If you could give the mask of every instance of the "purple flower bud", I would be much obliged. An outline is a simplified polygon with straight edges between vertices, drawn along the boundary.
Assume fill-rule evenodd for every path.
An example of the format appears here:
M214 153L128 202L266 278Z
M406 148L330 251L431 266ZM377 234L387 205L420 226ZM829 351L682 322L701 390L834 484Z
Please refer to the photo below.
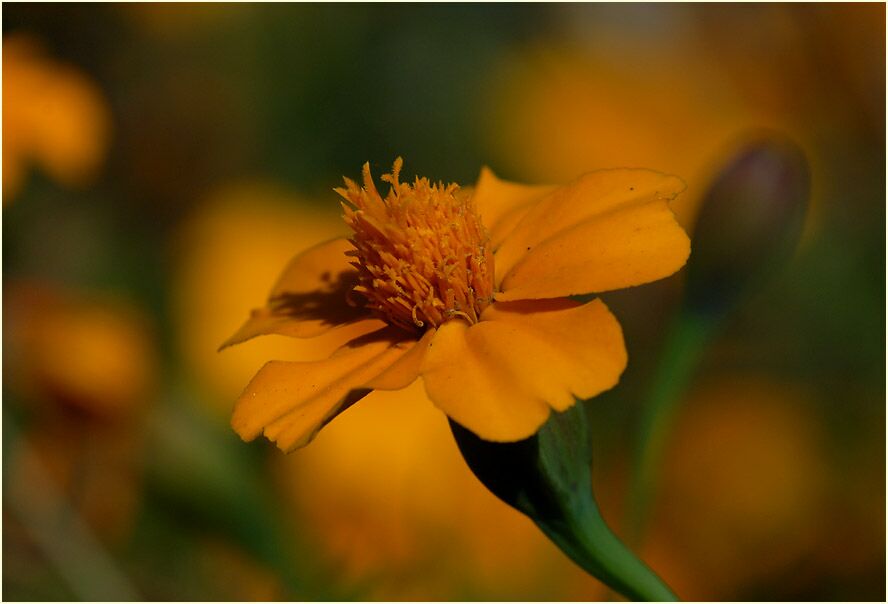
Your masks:
M778 270L789 258L799 242L810 191L810 176L808 164L801 149L791 142L769 137L748 144L722 170L704 198L692 240L692 253L687 266L686 305L689 310L709 315L727 312L766 277Z

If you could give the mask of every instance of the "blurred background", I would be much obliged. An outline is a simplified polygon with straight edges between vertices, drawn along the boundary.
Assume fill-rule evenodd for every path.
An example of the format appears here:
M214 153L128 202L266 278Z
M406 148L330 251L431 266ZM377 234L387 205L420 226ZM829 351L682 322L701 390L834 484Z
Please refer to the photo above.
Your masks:
M483 164L510 181L562 183L592 169L631 165L678 174L689 184L674 210L690 230L707 189L750 137L787 137L802 148L811 167L812 197L800 245L790 262L743 300L708 347L668 436L648 530L635 549L685 599L885 600L885 5L421 5L3 4L3 595L8 600L128 599L175 600L451 599L580 600L611 598L612 594L573 565L524 518L489 494L464 466L442 415L423 399L421 385L384 399L373 395L328 426L311 446L285 457L263 440L244 445L227 425L233 402L264 360L318 354L300 342L272 335L217 354L216 349L265 298L279 271L296 251L343 232L333 188L369 160L377 174L403 154L406 173L471 185ZM587 404L595 440L594 481L605 516L620 534L639 412L684 282L682 273L662 283L604 296L623 324L631 361L619 387Z

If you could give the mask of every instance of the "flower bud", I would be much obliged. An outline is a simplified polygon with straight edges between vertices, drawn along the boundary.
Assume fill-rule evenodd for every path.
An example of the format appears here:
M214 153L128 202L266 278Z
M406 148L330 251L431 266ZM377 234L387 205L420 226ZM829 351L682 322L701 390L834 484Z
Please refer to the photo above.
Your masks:
M795 249L799 241L810 190L810 176L808 164L801 149L793 143L770 137L751 142L725 166L704 197L694 232L691 257L687 265L686 306L688 310L707 315L722 314L731 308L759 282L782 265Z

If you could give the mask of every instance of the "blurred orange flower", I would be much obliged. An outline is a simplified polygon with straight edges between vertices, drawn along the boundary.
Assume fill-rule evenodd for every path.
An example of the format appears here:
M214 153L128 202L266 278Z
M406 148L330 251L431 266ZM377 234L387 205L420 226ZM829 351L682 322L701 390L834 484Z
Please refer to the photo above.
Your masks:
M792 571L815 552L828 517L825 513L825 490L831 470L823 427L813 405L812 393L800 385L751 374L729 374L696 387L677 425L665 460L661 498L645 553L655 560L672 559L663 570L682 596L690 600L745 599L749 586ZM668 575L680 564L682 576Z
M823 163L815 148L812 120L801 116L797 101L799 81L786 86L786 78L802 78L798 71L747 59L748 72L763 82L759 87L782 97L779 102L743 95L737 86L738 66L722 64L725 58L691 35L671 44L642 45L633 52L609 52L605 41L600 48L586 38L575 41L555 40L521 49L504 57L489 79L484 119L489 153L503 166L538 180L562 180L587 169L608 166L654 166L689 179L689 189L672 206L681 225L691 227L704 194L724 162L759 132L776 131L792 137L806 150L816 173ZM613 28L587 21L586 26L596 32L596 39L614 35ZM640 43L638 30L627 29L619 33ZM772 50L776 60L785 61L788 49Z
M126 302L89 296L44 283L19 281L4 284L5 326L4 342L9 381L13 389L32 400L50 400L94 417L105 418L123 417L147 403L153 393L157 377L157 363L151 330L142 314Z
M94 84L75 69L49 58L35 40L25 35L19 34L3 37L3 149L3 198L7 202L16 195L24 183L29 162L37 164L59 183L68 186L80 185L93 176L103 158L108 145L109 131L109 111L104 100Z
M115 299L103 299L48 284L21 281L4 284L4 379L12 399L21 405L24 417L23 428L36 456L73 506L99 536L111 542L125 537L131 528L139 502L144 412L156 389L158 368L154 338L145 317L132 305ZM37 506L34 499L49 497L29 473L27 456L12 455L9 469L23 498Z
M674 210L682 224L691 224L698 200L736 132L748 119L743 107L732 98L722 78L704 87L696 84L708 68L706 55L683 57L679 68L667 58L644 55L645 63L633 56L600 57L570 45L554 43L539 47L530 47L504 59L488 89L488 149L502 164L536 179L563 179L587 169L609 166L652 166L693 179L687 192L675 203Z
M332 331L342 344L327 360L304 362L270 361L251 381L237 402L231 425L247 441L262 433L286 452L307 444L326 423L372 390L401 390L421 376L427 396L448 416L489 441L512 441L530 437L547 419L551 410L562 411L615 385L627 362L620 324L599 299L583 304L567 296L625 288L663 278L683 267L690 251L689 240L667 205L685 186L678 178L647 170L615 170L592 172L563 187L532 187L501 181L485 168L473 193L418 177L412 185L400 182L401 158L383 179L392 186L384 199L378 192L365 163L362 188L349 179L338 193L349 203L342 206L354 236L317 245L293 259L273 289L266 306L257 310L223 347L269 333L309 339Z

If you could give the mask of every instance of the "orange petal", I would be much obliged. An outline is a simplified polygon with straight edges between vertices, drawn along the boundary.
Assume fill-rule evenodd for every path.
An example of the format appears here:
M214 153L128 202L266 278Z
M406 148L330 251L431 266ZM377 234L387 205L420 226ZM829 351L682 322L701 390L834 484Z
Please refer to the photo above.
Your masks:
M533 298L547 298L606 291L638 285L669 276L683 266L690 252L690 241L667 204L683 189L685 184L678 178L650 171L621 169L594 172L557 191L533 207L496 252L495 261L501 292L496 298L503 301Z
M450 417L485 440L514 441L532 436L547 419L551 408L562 411L574 404L576 398L589 398L616 385L627 361L621 327L600 299L584 304L566 299L494 303L486 309L480 322L471 326L461 321L450 321L439 328L422 368L422 375L429 398Z
M486 165L482 169L473 193L474 203L484 225L490 233L492 246L494 250L510 232L534 203L558 187L541 185L535 186L525 185L499 179Z
M266 363L251 381L237 401L232 419L232 427L245 440L252 440L261 433L287 453L310 442L322 427L349 406L370 392L368 382L385 371L414 347L413 341L394 344L385 340L375 340L359 346L344 349L325 360L314 362L295 362L273 361Z
M502 292L495 295L501 301L556 297L593 292L602 292L634 286L664 278L674 273L684 265L690 253L690 241L664 200L653 200L641 205L629 206L603 216L591 219L538 245L529 253L506 275L501 284Z
M434 328L430 328L414 346L384 371L367 383L367 387L376 390L399 390L407 387L417 378L436 331Z
M348 306L347 297L355 283L357 272L349 263L349 257L344 254L354 247L345 239L337 239L317 245L298 255L291 260L273 288L266 306L252 311L251 316L232 337L223 344L220 349L239 343L260 335L276 334L300 338L318 336L335 326L368 316L365 309Z

